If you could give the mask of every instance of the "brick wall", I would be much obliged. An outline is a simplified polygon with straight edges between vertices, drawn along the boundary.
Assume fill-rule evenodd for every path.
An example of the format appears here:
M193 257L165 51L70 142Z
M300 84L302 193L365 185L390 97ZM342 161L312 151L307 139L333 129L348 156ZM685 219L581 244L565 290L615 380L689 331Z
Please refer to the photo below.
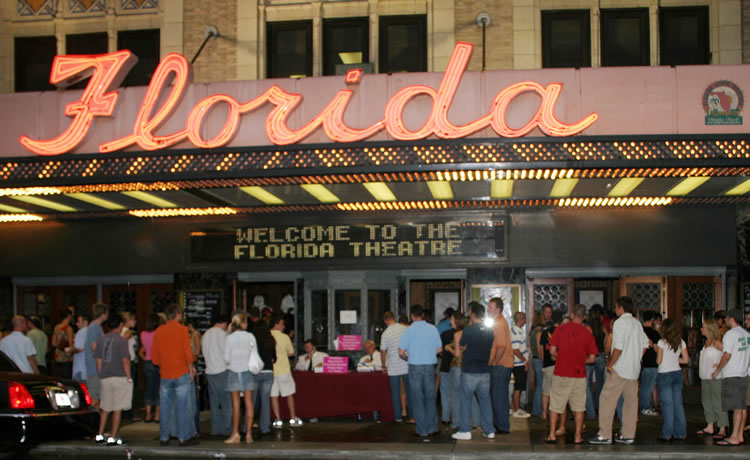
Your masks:
M456 2L455 19L455 37L457 41L462 41L474 44L474 50L467 70L478 71L482 69L482 28L477 25L476 18L480 12L487 12L491 18L491 23L486 29L486 70L507 69L513 69L513 40L512 17L512 2L507 0L489 2L482 0L468 0Z
M188 59L192 59L203 41L206 28L212 25L218 28L220 37L210 40L206 45L193 65L195 82L225 81L236 79L237 69L237 0L212 0L210 3L202 0L184 0L184 6L183 53Z

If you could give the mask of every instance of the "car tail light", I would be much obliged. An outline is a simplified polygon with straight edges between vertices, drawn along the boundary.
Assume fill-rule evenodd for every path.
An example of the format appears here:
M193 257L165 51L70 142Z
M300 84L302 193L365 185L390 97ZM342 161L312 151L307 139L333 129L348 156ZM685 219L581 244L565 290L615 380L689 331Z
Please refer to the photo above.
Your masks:
M16 382L9 382L8 388L11 407L15 409L31 409L35 408L35 402L28 390L24 385Z
M92 399L89 392L87 387L84 383L80 382L78 382L83 392L86 403L90 407L92 403Z

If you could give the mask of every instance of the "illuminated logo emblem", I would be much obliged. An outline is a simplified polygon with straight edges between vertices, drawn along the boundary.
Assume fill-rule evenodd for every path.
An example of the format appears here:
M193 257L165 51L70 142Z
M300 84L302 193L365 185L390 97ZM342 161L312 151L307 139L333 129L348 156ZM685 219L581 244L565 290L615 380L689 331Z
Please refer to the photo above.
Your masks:
M705 125L743 125L743 119L741 115L744 103L744 97L740 88L732 82L725 80L721 80L713 83L707 87L703 94L702 103L706 115L705 120Z

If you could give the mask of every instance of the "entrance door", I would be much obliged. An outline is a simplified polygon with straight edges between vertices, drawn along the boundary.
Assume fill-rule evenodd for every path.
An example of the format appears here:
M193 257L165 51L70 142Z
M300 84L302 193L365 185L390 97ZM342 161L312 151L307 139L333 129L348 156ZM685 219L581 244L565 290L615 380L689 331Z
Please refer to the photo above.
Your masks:
M122 285L103 285L102 290L102 301L110 306L110 311L117 313L128 312L136 313L137 330L141 331L145 329L149 316L158 312L163 312L168 304L176 302L172 284L126 284Z
M646 311L651 311L665 315L666 311L667 300L666 277L656 276L642 276L638 277L622 277L620 280L620 296L627 296L632 299L634 306L633 316L642 320L642 314ZM665 316L674 317L674 312L670 312Z

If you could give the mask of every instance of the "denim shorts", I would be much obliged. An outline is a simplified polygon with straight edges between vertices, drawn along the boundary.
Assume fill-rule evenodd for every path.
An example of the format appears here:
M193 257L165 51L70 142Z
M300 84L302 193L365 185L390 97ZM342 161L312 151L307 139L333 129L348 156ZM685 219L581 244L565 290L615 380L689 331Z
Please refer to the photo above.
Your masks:
M231 371L227 371L227 382L226 391L232 392L247 391L256 391L258 384L254 376L250 371L246 371L239 373Z

